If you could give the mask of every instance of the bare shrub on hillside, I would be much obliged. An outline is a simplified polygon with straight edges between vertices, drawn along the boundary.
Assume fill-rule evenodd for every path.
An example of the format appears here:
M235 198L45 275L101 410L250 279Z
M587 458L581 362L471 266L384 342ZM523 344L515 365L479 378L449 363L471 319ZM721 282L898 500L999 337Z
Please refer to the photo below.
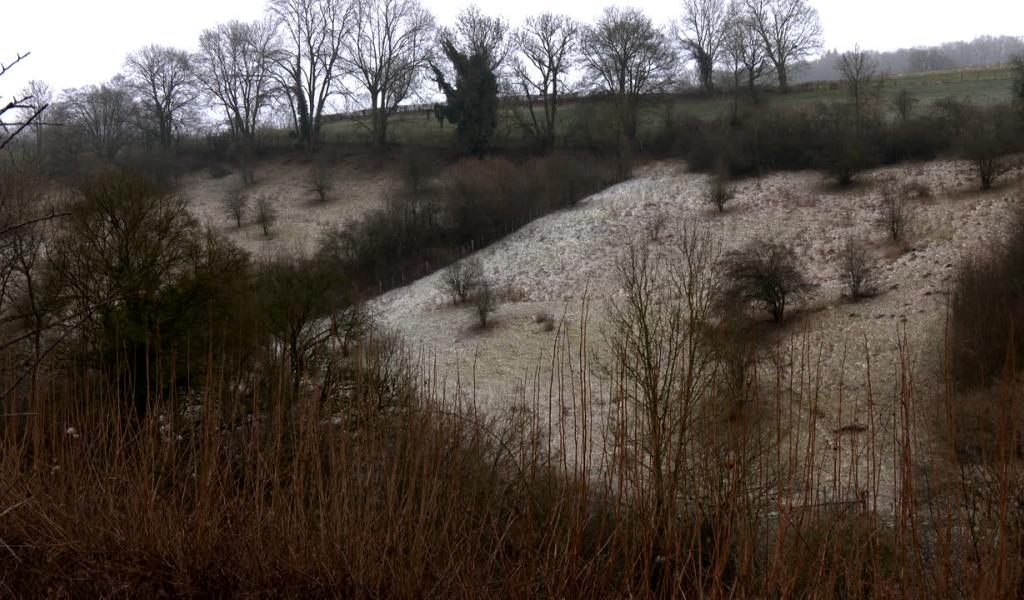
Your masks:
M751 240L740 249L730 252L725 258L725 272L729 281L724 301L733 302L752 303L771 315L775 323L782 323L789 301L810 288L802 272L794 250L791 246L762 237Z
M890 181L882 185L881 194L882 198L880 222L886 230L889 236L893 242L904 242L912 217L912 208L908 199L908 194L914 192L903 185Z
M327 202L329 193L333 190L333 184L329 170L325 165L319 164L315 164L310 175L309 186L309 191L315 193L319 202L323 204Z
M270 199L265 193L257 198L256 208L255 223L261 227L264 236L269 236L277 221L277 211Z
M466 303L472 297L484 278L482 265L479 259L472 258L456 262L444 269L441 276L441 290L451 298L453 304L457 305Z
M720 213L723 212L727 203L732 200L735 195L734 191L724 176L720 174L712 178L708 183L705 193L705 201L715 207Z
M1007 112L998 108L974 109L961 138L960 147L963 157L971 162L978 177L981 190L986 191L992 188L998 179L1012 170L1015 165L1009 156L1020 142L1013 141L1012 136L1019 127Z
M846 239L840 255L840 268L842 281L845 293L850 299L857 299L873 294L872 275L872 258L869 246L864 239L851 236Z
M249 201L249 197L243 189L237 188L229 191L224 198L224 209L228 216L235 222L236 228L241 228L244 219L248 211Z
M663 211L659 211L652 215L646 226L646 232L648 241L653 242L659 242L669 221L669 217L667 213Z
M472 306L481 328L486 329L489 323L489 315L495 311L499 304L498 294L489 280L482 279L473 293L472 298Z
M918 180L912 180L903 184L904 195L905 194L907 198L917 201L924 201L932 198L933 193L931 187L925 182Z
M414 395L415 375L411 358L401 337L393 331L374 331L371 335L367 336L360 347L360 359L366 372L366 382L369 404L376 412L398 405Z
M542 312L536 314L534 318L535 323L541 326L542 331L547 332L555 331L556 323L554 315L548 312Z

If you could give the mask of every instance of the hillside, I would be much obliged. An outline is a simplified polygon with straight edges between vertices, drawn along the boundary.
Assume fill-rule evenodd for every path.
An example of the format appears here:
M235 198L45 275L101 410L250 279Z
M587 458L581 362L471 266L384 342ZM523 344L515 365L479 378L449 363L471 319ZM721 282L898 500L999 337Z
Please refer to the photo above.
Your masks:
M308 255L317 249L322 232L353 221L370 209L380 206L390 192L401 185L394 165L357 156L335 160L326 167L331 187L326 202L321 202L311 187L313 164L294 155L262 159L255 164L256 184L243 190L249 199L246 216L240 229L224 207L224 201L230 192L241 188L241 178L237 171L216 178L207 169L195 172L180 181L181 192L190 202L190 209L203 225L225 234L233 241L256 257L285 253ZM265 195L277 212L276 222L268 237L254 221L256 200Z
M576 208L549 215L477 254L489 278L506 290L509 300L496 311L491 329L480 331L469 309L453 307L442 292L439 273L378 298L371 306L378 319L408 340L444 381L472 388L477 405L498 415L538 390L545 399L550 385L561 386L553 346L564 345L570 355L576 354L582 330L587 332L587 350L594 375L610 354L603 333L607 305L621 295L613 267L629 241L649 239L652 224L664 222L658 244L672 244L681 224L691 223L711 231L728 251L758 233L793 244L814 287L781 330L765 323L763 336L777 343L782 354L760 361L766 386L773 384L773 361L780 361L816 380L814 398L801 396L800 415L820 432L819 440L829 448L849 432L863 428L871 410L887 416L898 396L902 358L908 360L920 392L925 395L943 385L940 371L947 295L959 261L1000 240L1002 226L1018 202L1019 190L1011 185L988 194L978 194L968 166L951 160L880 169L865 175L855 189L838 193L817 173L782 173L738 183L736 197L721 216L701 200L706 176L688 173L684 164L663 161L646 166L633 179L588 198ZM930 197L914 203L906 248L891 243L880 223L879 184L889 178L917 182L930 190ZM841 297L838 256L849 235L870 239L878 295L855 302ZM544 313L564 320L568 338L563 340L536 321ZM608 406L607 391L590 390L598 406Z

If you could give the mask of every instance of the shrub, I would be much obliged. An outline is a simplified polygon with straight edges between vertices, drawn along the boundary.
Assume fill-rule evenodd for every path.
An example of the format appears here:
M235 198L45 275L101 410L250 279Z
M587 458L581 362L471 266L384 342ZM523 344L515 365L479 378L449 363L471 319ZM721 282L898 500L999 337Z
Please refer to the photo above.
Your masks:
M705 193L705 198L707 202L716 208L720 212L724 212L725 205L734 197L734 192L724 176L721 174L712 178L708 183Z
M535 323L541 326L541 330L545 332L550 332L555 330L556 324L554 315L548 312L542 312L536 314L534 318Z
M871 294L873 290L871 281L872 275L872 263L870 250L865 240L851 236L846 239L840 255L840 268L843 285L846 295L854 300Z
M237 154L237 167L241 177L242 185L249 186L256 184L255 166L255 162L251 152L242 151Z
M208 173L211 179L221 179L228 176L232 174L231 170L220 164L213 164L208 169Z
M255 222L260 226L263 232L264 236L269 236L273 227L277 221L277 212L275 208L272 204L268 196L264 194L259 196L256 206Z
M499 302L497 295L492 285L487 279L483 279L477 286L473 294L473 309L481 327L486 329L488 324L489 315L496 310Z
M782 323L786 308L791 299L809 289L800 268L794 251L790 246L764 238L755 238L740 249L730 252L725 258L725 272L729 283L726 289L725 302L735 302L752 303L771 315L775 323Z
M1003 375L1009 355L1021 356L1024 349L1024 289L1020 286L1024 278L1024 213L1018 213L1013 220L1004 242L990 249L988 253L965 261L958 271L951 297L951 344L953 373L958 384L964 388L987 386Z
M888 233L893 242L903 242L911 219L911 207L908 201L908 189L891 181L883 184L881 192L882 198L882 211L880 221Z
M454 263L445 269L442 273L441 285L444 292L451 297L453 304L458 305L464 303L472 297L483 280L483 269L479 259L473 258Z
M316 194L320 203L326 203L330 192L333 187L331 179L330 172L327 167L321 164L316 164L312 170L309 185L309 190Z
M230 218L234 220L237 228L241 228L244 219L248 209L249 198L245 191L239 187L228 192L224 199L224 207L225 211Z
M918 98L906 89L901 89L892 99L892 106L902 123L905 123L910 120L913 110L919 102Z
M877 141L879 161L886 165L908 160L931 160L948 150L952 142L952 135L947 123L939 119L925 117L901 121L878 131Z
M816 142L816 165L831 176L839 186L846 187L852 184L856 175L876 162L873 158L872 138L869 134L871 124L861 119L846 105L820 106L817 113L817 132L814 138Z
M545 156L531 160L526 169L526 176L540 189L536 192L542 196L542 206L555 209L573 206L580 200L598 191L616 180L614 174L609 172L607 161L584 157L577 157L565 152L554 152Z
M893 582L898 579L899 561L903 547L897 532L880 516L851 505L836 505L785 517L800 522L798 536L788 527L784 528L783 555L799 564L818 564L816 572L801 572L796 574L792 591L794 597L826 596L836 598L878 598L891 595Z
M1018 401L1024 391L1020 381L1016 380L1005 386L1001 385L991 388L962 390L956 399L946 407L949 412L945 417L949 422L944 424L940 430L954 451L958 462L972 465L997 463L1003 455L1019 457L1024 456L1024 436L1020 436L1018 432L1024 431L1024 404Z
M433 166L430 154L424 148L413 148L404 152L401 157L401 174L407 188L410 193L415 195L420 193L433 172Z
M977 109L968 121L969 125L963 132L960 143L961 156L972 163L979 179L981 189L985 191L991 189L997 179L1009 172L1014 167L1007 156L1016 149L1012 137L1017 125L1004 111L994 108L992 109Z

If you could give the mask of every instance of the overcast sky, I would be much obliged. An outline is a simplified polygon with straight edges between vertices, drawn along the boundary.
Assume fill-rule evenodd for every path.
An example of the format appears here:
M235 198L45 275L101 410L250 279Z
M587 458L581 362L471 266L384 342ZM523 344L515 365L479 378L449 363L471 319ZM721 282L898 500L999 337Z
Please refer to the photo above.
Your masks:
M18 92L29 79L42 79L58 89L105 81L119 71L126 53L151 42L193 49L201 30L230 19L251 20L263 14L264 0L66 0L30 1L2 0L7 6L0 10L0 62L8 63L17 52L31 51L33 55L0 80L0 99ZM821 15L827 49L847 50L856 44L869 49L889 50L904 47L972 39L980 35L1024 35L1024 0L810 0ZM547 11L563 12L584 21L592 21L606 4L589 0L479 0L475 3L487 14L501 14L516 24L527 15ZM622 0L608 4L639 7L664 25L679 14L681 2L654 0ZM424 0L442 25L451 22L457 12L470 3L462 0Z

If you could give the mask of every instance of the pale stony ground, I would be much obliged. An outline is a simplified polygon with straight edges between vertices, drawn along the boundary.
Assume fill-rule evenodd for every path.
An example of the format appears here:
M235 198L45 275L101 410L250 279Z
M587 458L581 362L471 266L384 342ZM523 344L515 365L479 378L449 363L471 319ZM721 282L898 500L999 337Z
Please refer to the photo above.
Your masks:
M362 160L342 160L329 168L333 189L328 195L328 201L322 204L311 187L312 165L292 157L278 157L259 161L256 166L256 183L245 190L250 199L247 215L240 230L224 208L224 199L231 190L239 187L241 181L237 171L223 178L214 178L205 170L191 174L181 182L181 190L190 203L190 208L200 223L224 234L257 258L285 253L309 255L318 247L322 233L336 226L343 226L383 203L388 195L400 187L400 179L389 165L369 166ZM256 198L266 195L277 212L277 223L267 237L254 221Z
M480 331L468 309L453 307L441 290L437 273L375 299L369 307L380 323L399 332L448 393L457 386L479 407L493 415L513 410L523 401L541 413L573 419L580 394L579 363L586 358L593 432L599 431L608 405L599 366L606 361L608 346L603 336L606 308L619 292L613 268L630 240L647 240L653 223L663 223L657 244L671 244L684 223L708 229L729 250L760 234L793 244L814 289L795 307L785 328L767 328L786 351L782 360L805 364L804 374L820 392L816 401L807 394L797 400L797 428L814 430L825 457L859 451L854 461L863 466L867 434L849 433L876 421L875 439L888 449L894 448L893 422L901 379L901 338L920 398L926 401L941 389L940 365L949 285L960 260L998 241L1015 205L1022 201L1019 171L1008 176L999 190L979 194L969 164L941 161L884 168L862 175L853 190L838 191L818 173L780 173L736 183L736 197L720 215L702 200L708 177L688 172L684 163L665 161L642 166L634 178L581 201L577 206L540 219L477 254L489 278L509 294L487 331ZM223 210L223 197L239 182L236 174L215 180L206 171L193 174L181 183L194 213L201 222L224 233L258 258L283 253L312 253L323 231L349 223L385 201L401 185L395 168L342 160L331 170L335 188L328 203L320 204L308 186L312 165L281 158L261 161L250 195L268 194L278 211L278 224L268 239L250 217L239 230ZM906 247L890 243L880 223L880 181L920 182L932 190L931 198L915 203ZM841 297L838 257L847 236L868 238L874 250L877 296L853 303ZM538 314L550 314L563 324L565 336L548 330L535 320ZM892 489L894 473L883 460L880 487ZM761 370L770 375L772 366L766 362Z
M644 238L655 220L667 222L658 243L670 243L684 221L712 231L728 250L759 234L793 244L814 288L796 308L784 329L777 331L780 343L806 355L821 392L816 409L804 398L802 424L815 427L824 448L845 453L855 435L846 432L868 425L868 414L877 415L877 438L891 448L901 369L900 338L921 399L937 393L949 286L959 261L998 240L1015 205L1020 203L1019 171L1010 175L998 190L979 194L969 164L939 161L879 169L860 177L856 188L839 192L817 173L781 173L737 183L735 198L720 216L701 199L707 176L689 173L683 163L661 162L645 166L633 178L582 201L577 207L546 216L477 254L491 280L510 291L511 300L496 311L491 329L479 331L469 310L452 306L441 292L438 273L380 297L370 305L380 322L396 330L436 366L437 376L450 382L458 379L473 389L476 403L496 413L509 408L523 394L540 397L542 405L559 384L551 375L552 351L557 336L535 323L536 314L549 313L566 320L569 355L577 354L586 299L588 361L599 365L606 354L602 321L609 301L619 292L613 266L630 240ZM918 181L930 188L933 197L915 203L906 249L890 244L880 220L880 180ZM874 247L877 296L854 303L842 298L837 259L847 236L866 237ZM572 378L562 378L562 387L567 390ZM592 391L601 406L601 390ZM571 410L563 405L555 413Z

